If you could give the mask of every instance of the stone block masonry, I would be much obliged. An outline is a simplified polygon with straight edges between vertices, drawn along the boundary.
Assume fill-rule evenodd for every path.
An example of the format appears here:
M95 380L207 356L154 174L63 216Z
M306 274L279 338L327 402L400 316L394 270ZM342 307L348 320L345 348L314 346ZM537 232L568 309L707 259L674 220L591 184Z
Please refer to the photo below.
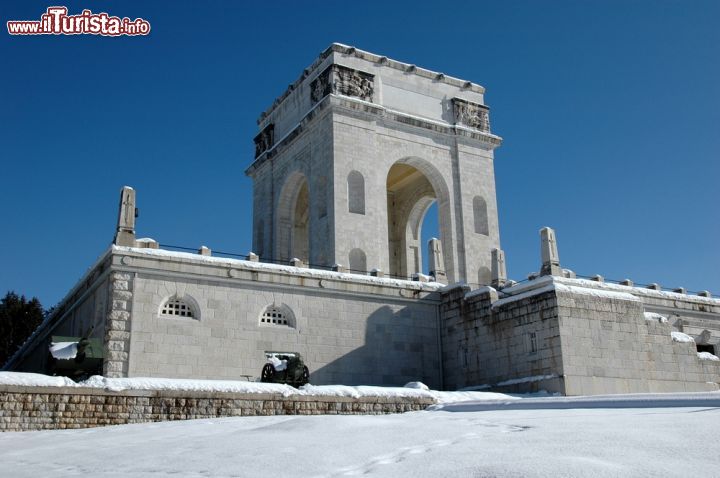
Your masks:
M110 309L106 323L105 344L105 353L103 369L104 376L113 378L127 376L127 372L130 342L130 322L132 310L133 286L133 274L126 272L112 272L110 283Z
M673 340L672 331L679 324L697 324L699 319L690 314L704 313L705 326L715 328L711 322L717 304L709 299L647 289L610 285L595 281L549 276L504 289L499 293L488 287L469 292L465 286L444 289L441 307L444 386L451 388L478 387L503 392L529 392L544 390L570 395L589 395L613 393L674 392L714 391L720 387L720 362L698 356L696 344L689 336L687 341ZM703 332L697 340L712 341L711 331Z
M345 415L384 414L423 410L436 402L432 398L388 397L366 397L354 398L330 396L302 396L298 395L231 393L222 392L134 391L113 392L88 388L38 387L2 385L0 389L0 431L18 431L91 428L101 426L163 421L247 416L339 414Z
M446 290L441 308L442 324L443 375L447 389L480 386L503 392L535 392L541 390L564 393L563 369L556 301L552 290L494 307L498 299L495 289L487 287L469 293L467 287L457 287Z

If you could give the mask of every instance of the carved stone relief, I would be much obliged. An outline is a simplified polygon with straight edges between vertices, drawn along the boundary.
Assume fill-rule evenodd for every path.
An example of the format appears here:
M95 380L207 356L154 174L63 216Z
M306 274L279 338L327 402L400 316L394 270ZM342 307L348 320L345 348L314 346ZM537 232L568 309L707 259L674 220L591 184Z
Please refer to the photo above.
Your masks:
M470 102L457 98L453 98L453 106L454 110L455 124L460 124L475 129L486 132L490 132L489 114L489 110L486 106Z
M274 124L269 124L254 138L255 148L255 156L256 158L269 149L273 146L274 140Z
M313 104L319 101L328 94L338 94L358 98L369 102L373 102L374 86L374 79L373 75L339 65L331 65L311 83L311 97Z

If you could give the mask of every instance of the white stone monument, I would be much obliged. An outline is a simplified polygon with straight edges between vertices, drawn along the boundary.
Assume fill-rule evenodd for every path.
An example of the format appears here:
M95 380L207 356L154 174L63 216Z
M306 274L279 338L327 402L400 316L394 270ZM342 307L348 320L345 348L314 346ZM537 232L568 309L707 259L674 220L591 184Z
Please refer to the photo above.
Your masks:
M350 257L365 257L367 270L380 269L394 277L409 277L421 271L423 248L420 231L426 211L437 202L443 269L449 281L475 281L479 274L490 271L490 250L500 248L494 174L494 150L502 140L490 132L489 109L485 104L482 86L340 44L331 44L259 118L254 161L246 170L254 185L253 249L264 260L287 262L296 257L310 264L329 268L334 264L352 264Z

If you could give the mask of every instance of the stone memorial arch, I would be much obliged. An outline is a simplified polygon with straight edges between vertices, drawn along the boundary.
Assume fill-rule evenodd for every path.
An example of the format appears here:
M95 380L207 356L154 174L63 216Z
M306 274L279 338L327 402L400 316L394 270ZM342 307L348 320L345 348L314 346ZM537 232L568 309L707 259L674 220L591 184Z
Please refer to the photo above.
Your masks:
M500 248L494 173L494 150L502 140L490 132L489 111L484 102L484 87L340 44L332 44L258 119L259 133L255 139L255 159L246 171L254 183L253 250L264 260L288 261L296 257L311 266L331 266L338 264L358 272L379 269L386 275L408 277L422 271L422 258L428 246L421 243L420 233L426 212L433 203L438 202L439 241L433 241L433 266L447 281L490 284L491 250Z

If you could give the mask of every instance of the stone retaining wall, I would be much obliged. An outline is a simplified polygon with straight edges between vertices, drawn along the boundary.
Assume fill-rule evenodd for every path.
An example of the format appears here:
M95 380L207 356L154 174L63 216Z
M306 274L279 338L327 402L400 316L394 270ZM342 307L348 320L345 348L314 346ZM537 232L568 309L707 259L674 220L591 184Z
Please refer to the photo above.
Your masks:
M140 391L136 390L117 392L87 388L37 387L1 385L0 390L0 431L16 431L82 428L135 423L240 416L347 414L383 414L422 410L435 402L432 398L369 397L354 398L327 396L307 396L297 395L285 397L279 394L254 394L207 392L155 391Z

